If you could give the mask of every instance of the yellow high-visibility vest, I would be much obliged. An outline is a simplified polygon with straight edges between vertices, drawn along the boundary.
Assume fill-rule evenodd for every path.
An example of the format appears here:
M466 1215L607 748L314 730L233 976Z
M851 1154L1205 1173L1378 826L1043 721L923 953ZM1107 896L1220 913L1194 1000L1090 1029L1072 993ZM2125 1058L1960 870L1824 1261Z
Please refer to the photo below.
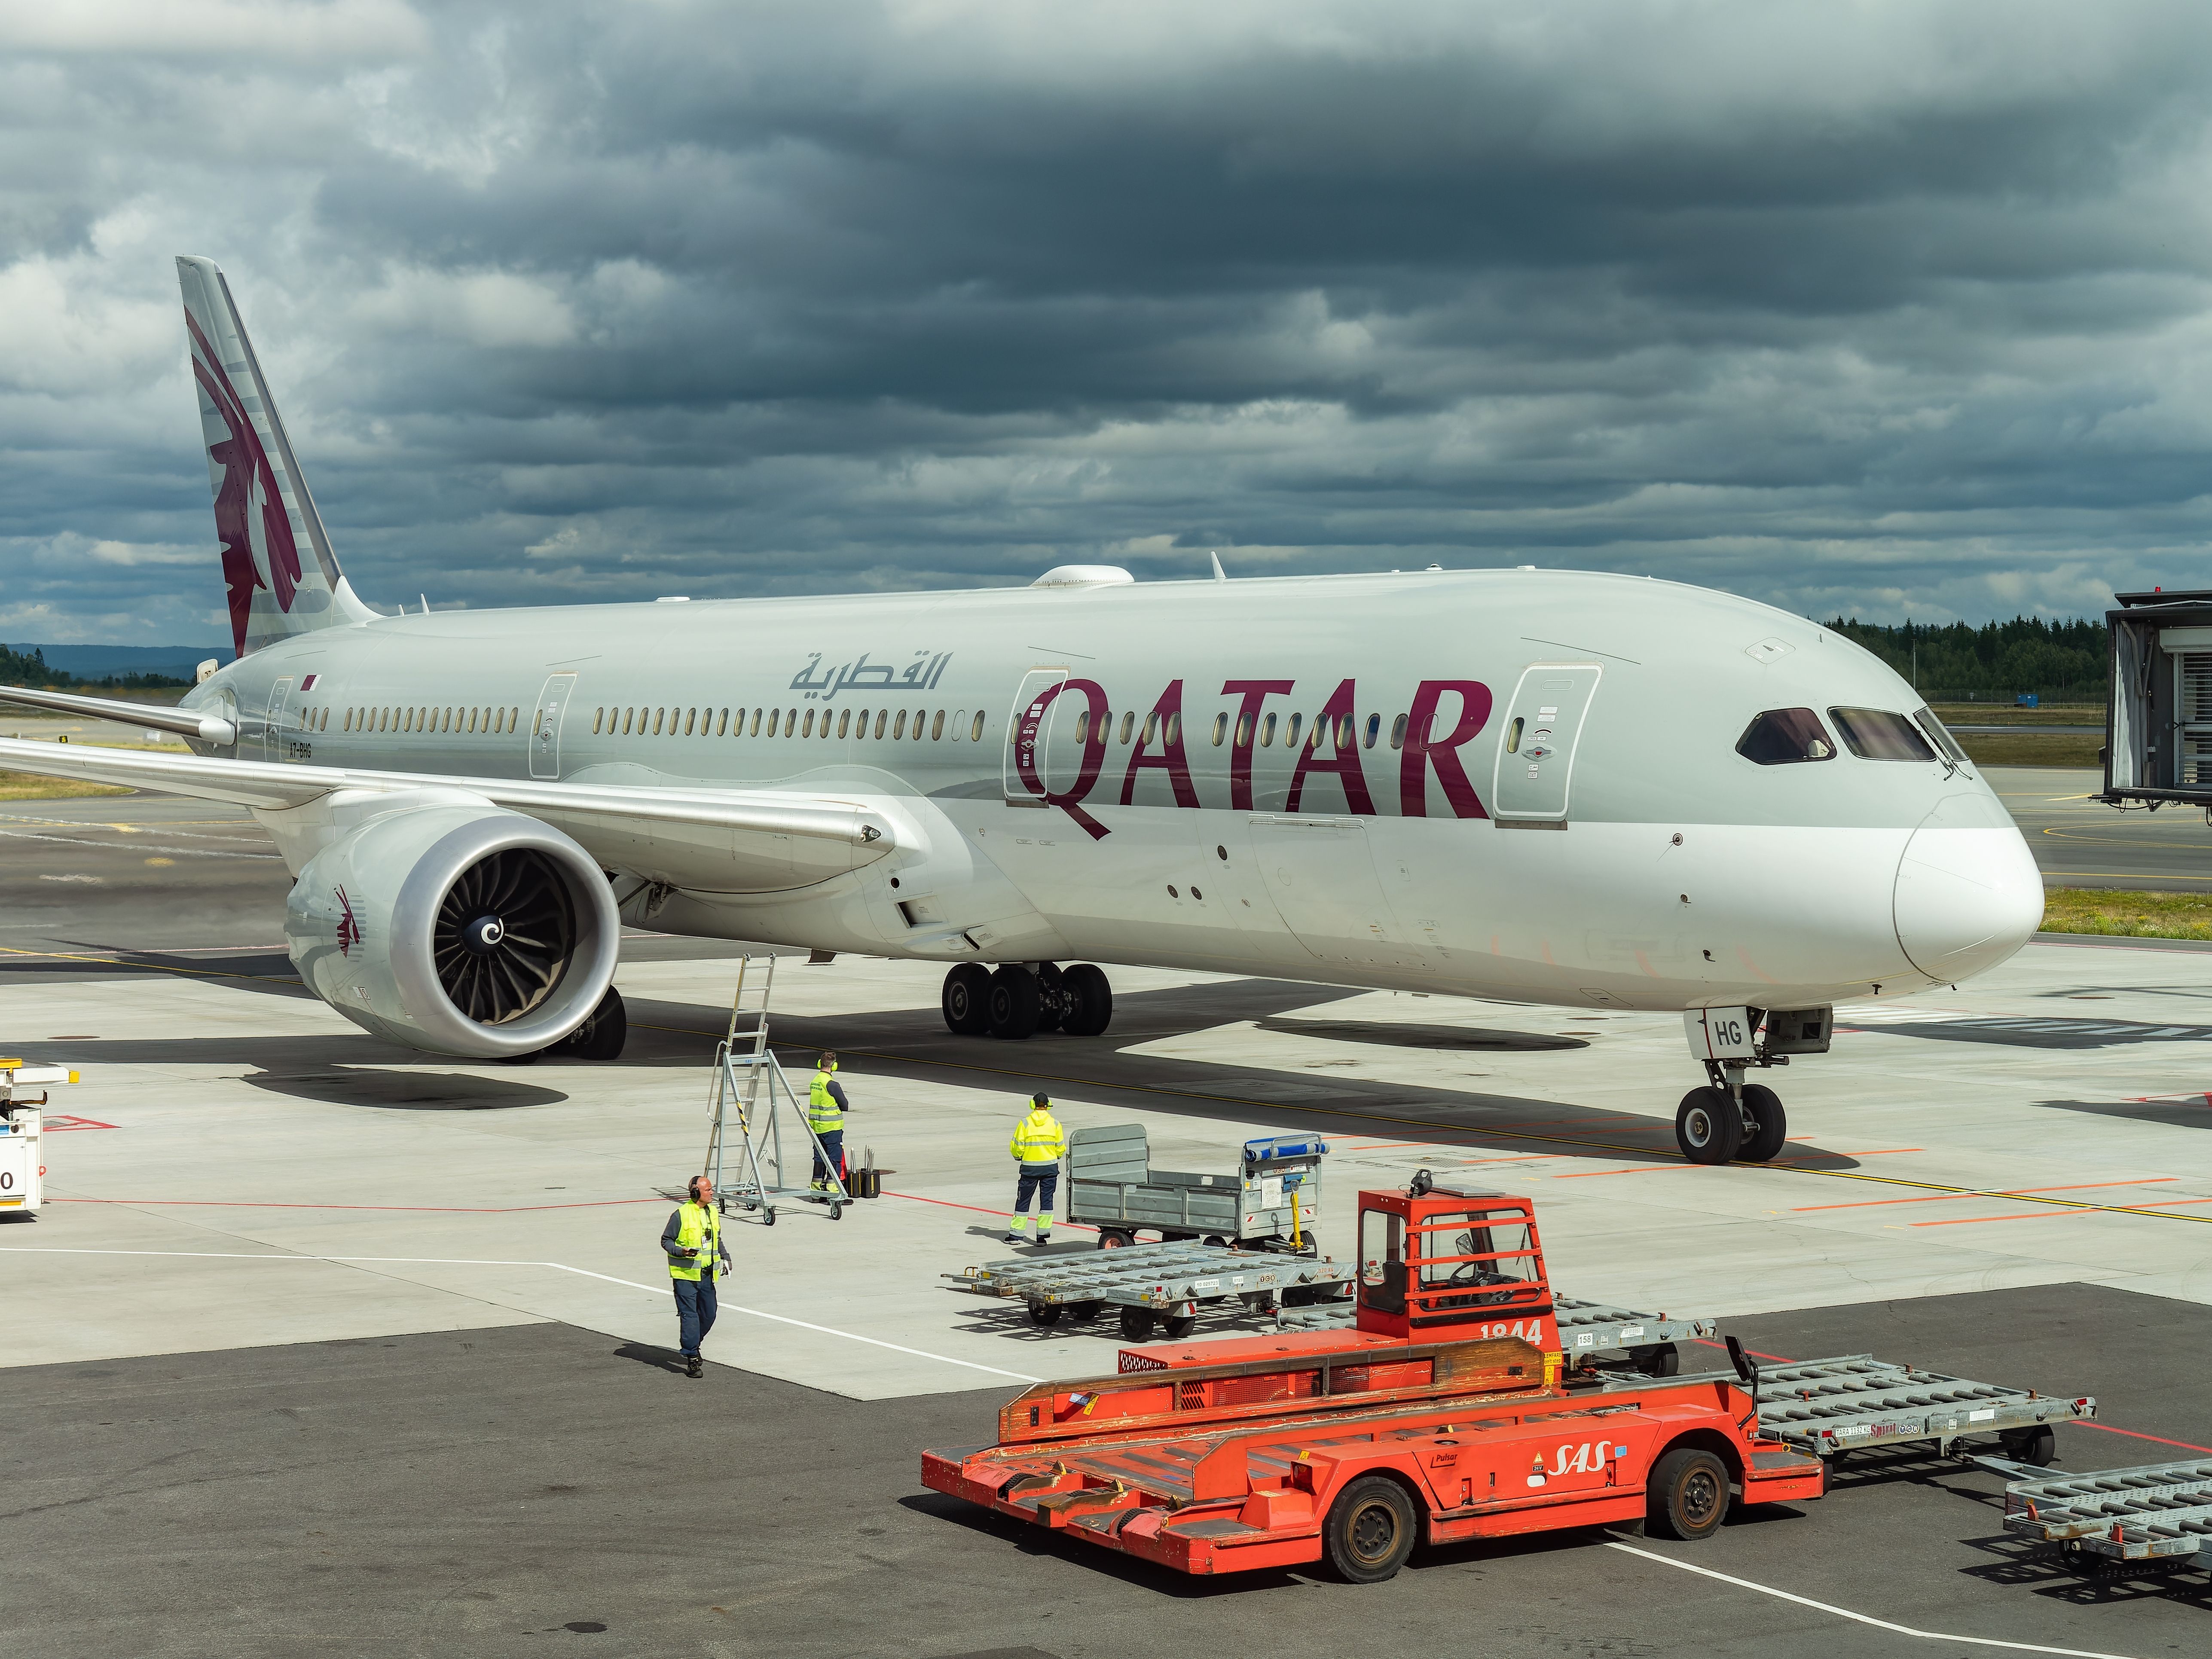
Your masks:
M816 1070L811 1085L807 1114L809 1124L817 1136L842 1131L843 1112L830 1092L830 1085L835 1073L834 1068Z
M699 1280L703 1268L715 1267L719 1263L719 1215L714 1209L688 1201L681 1207L677 1243L680 1249L696 1253L688 1258L669 1257L669 1267L672 1279Z
M1048 1109L1038 1109L1028 1113L1018 1126L1010 1142L1010 1154L1024 1164L1056 1162L1066 1154L1066 1139L1065 1128Z

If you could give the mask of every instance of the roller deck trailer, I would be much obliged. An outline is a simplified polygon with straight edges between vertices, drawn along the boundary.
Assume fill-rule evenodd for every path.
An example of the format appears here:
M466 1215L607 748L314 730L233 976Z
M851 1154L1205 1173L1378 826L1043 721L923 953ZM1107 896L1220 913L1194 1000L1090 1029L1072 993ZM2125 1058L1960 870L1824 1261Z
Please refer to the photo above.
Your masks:
M1000 1410L995 1444L925 1453L921 1476L928 1486L1176 1570L1204 1575L1327 1561L1345 1578L1370 1583L1393 1576L1416 1545L1644 1519L1658 1534L1695 1540L1718 1528L1735 1488L1747 1504L1816 1498L1826 1490L1823 1462L1758 1432L1752 1367L1739 1376L1571 1381L1528 1199L1437 1188L1424 1170L1407 1192L1361 1194L1357 1321L1353 1328L1128 1347L1114 1376L1034 1385Z
M2015 1534L2054 1544L2094 1571L2212 1569L2212 1462L2192 1460L2071 1475L1995 1458L1976 1460L2003 1474L2027 1476L2008 1483L2003 1526Z
M944 1275L956 1290L1025 1302L1031 1323L1048 1327L1064 1316L1079 1322L1094 1318L1109 1307L1118 1309L1124 1337L1133 1342L1146 1341L1161 1324L1171 1338L1188 1336L1203 1310L1217 1307L1233 1316L1267 1315L1279 1319L1286 1304L1331 1298L1349 1315L1348 1285L1353 1269L1329 1259L1186 1242L1000 1260Z
M1948 1453L1955 1443L1993 1437L2022 1462L2039 1465L2049 1463L2054 1437L2050 1425L2072 1419L2094 1419L2098 1404L2093 1397L2056 1397L2006 1385L1981 1382L1859 1354L1800 1362L1778 1362L1761 1367L1760 1431L1824 1461L1860 1448L1921 1442Z

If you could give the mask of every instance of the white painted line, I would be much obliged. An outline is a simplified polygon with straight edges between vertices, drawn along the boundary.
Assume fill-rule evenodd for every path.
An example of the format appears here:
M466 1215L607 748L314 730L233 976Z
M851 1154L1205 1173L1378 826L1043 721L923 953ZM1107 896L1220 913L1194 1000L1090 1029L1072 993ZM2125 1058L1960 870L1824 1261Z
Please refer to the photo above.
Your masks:
M1887 1620L1639 1548L1612 1540L1605 1546L1665 1565L1906 1637L2043 1655L2061 1656L2064 1659L2131 1659L2131 1656L1927 1631Z
M337 1255L325 1256L301 1254L158 1251L58 1247L0 1246L0 1253L79 1254L112 1255L331 1263L335 1264L441 1265L545 1268L601 1280L656 1295L662 1293L657 1287L552 1261ZM1042 1382L1041 1378L753 1309L719 1299L717 1308L942 1363L1028 1382Z

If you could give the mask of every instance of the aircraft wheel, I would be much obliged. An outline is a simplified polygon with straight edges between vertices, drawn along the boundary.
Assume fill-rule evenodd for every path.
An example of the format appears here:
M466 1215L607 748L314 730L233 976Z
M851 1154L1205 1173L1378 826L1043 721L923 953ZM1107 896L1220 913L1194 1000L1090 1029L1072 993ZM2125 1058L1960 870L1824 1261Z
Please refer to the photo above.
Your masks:
M1377 1583L1394 1577L1409 1556L1419 1535L1412 1500L1397 1481L1386 1475L1369 1474L1352 1481L1331 1506L1322 1529L1328 1562L1339 1575L1352 1583Z
M1169 1316L1163 1322L1166 1335L1171 1340L1181 1340L1189 1336L1197 1327L1196 1315Z
M1065 973L1055 963L1041 963L1036 975L1038 987L1038 1015L1036 1030L1041 1033L1060 1029L1068 1007L1064 991Z
M1062 979L1063 995L1070 1011L1062 1017L1060 1030L1071 1036L1093 1036L1105 1032L1112 1018L1113 1000L1110 985L1103 971L1091 963L1079 963L1066 969Z
M1735 1156L1743 1134L1742 1116L1727 1091L1709 1086L1689 1091L1678 1107L1675 1126L1678 1144L1684 1156L1692 1163L1725 1165Z
M1146 1342L1152 1335L1157 1316L1148 1310L1133 1307L1125 1307L1119 1316L1123 1336L1127 1340L1136 1343Z
M1777 1093L1764 1085L1749 1085L1742 1090L1742 1110L1755 1126L1746 1136L1736 1156L1745 1162L1766 1163L1784 1152L1787 1137L1787 1116Z
M941 1012L948 1030L958 1036L984 1035L989 1025L988 1002L991 977L989 971L977 963L962 963L950 969L940 992Z
M611 1061L620 1057L626 1042L627 1024L625 1005L617 990L611 986L592 1013L554 1049L557 1053L587 1060Z
M989 1036L1002 1040L1026 1040L1039 1028L1040 988L1036 976L1023 967L1007 963L991 975L987 1003Z
M1647 1486L1647 1530L1658 1536L1694 1542L1709 1536L1722 1525L1729 1508L1729 1484L1727 1468L1714 1453L1694 1448L1677 1448L1661 1457Z

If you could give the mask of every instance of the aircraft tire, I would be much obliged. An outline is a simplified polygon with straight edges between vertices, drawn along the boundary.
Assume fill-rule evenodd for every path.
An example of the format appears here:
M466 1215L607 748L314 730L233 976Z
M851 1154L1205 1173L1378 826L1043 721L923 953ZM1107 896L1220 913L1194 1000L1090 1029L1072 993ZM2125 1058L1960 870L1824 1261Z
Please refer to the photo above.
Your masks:
M1675 1124L1678 1146L1689 1162L1708 1164L1726 1164L1735 1157L1743 1135L1742 1117L1727 1091L1708 1086L1690 1091L1679 1104Z
M1772 1089L1752 1084L1742 1090L1742 1106L1758 1127L1746 1136L1736 1157L1745 1162L1766 1163L1784 1152L1787 1138L1787 1117L1781 1101Z
M992 975L980 963L964 963L953 966L945 978L940 996L941 1012L948 1030L957 1036L982 1036L989 1028L988 1001Z
M556 1051L578 1059L610 1062L619 1058L626 1043L627 1028L626 1006L617 990L611 986L590 1016L556 1047Z
M991 974L987 1003L989 1036L1000 1040L1025 1040L1034 1034L1038 1027L1040 989L1036 977L1025 968L1007 963Z
M1103 1034L1110 1023L1114 1008L1111 987L1102 969L1090 963L1078 963L1067 969L1063 976L1063 990L1072 1009L1060 1021L1060 1030L1068 1036L1093 1036Z

